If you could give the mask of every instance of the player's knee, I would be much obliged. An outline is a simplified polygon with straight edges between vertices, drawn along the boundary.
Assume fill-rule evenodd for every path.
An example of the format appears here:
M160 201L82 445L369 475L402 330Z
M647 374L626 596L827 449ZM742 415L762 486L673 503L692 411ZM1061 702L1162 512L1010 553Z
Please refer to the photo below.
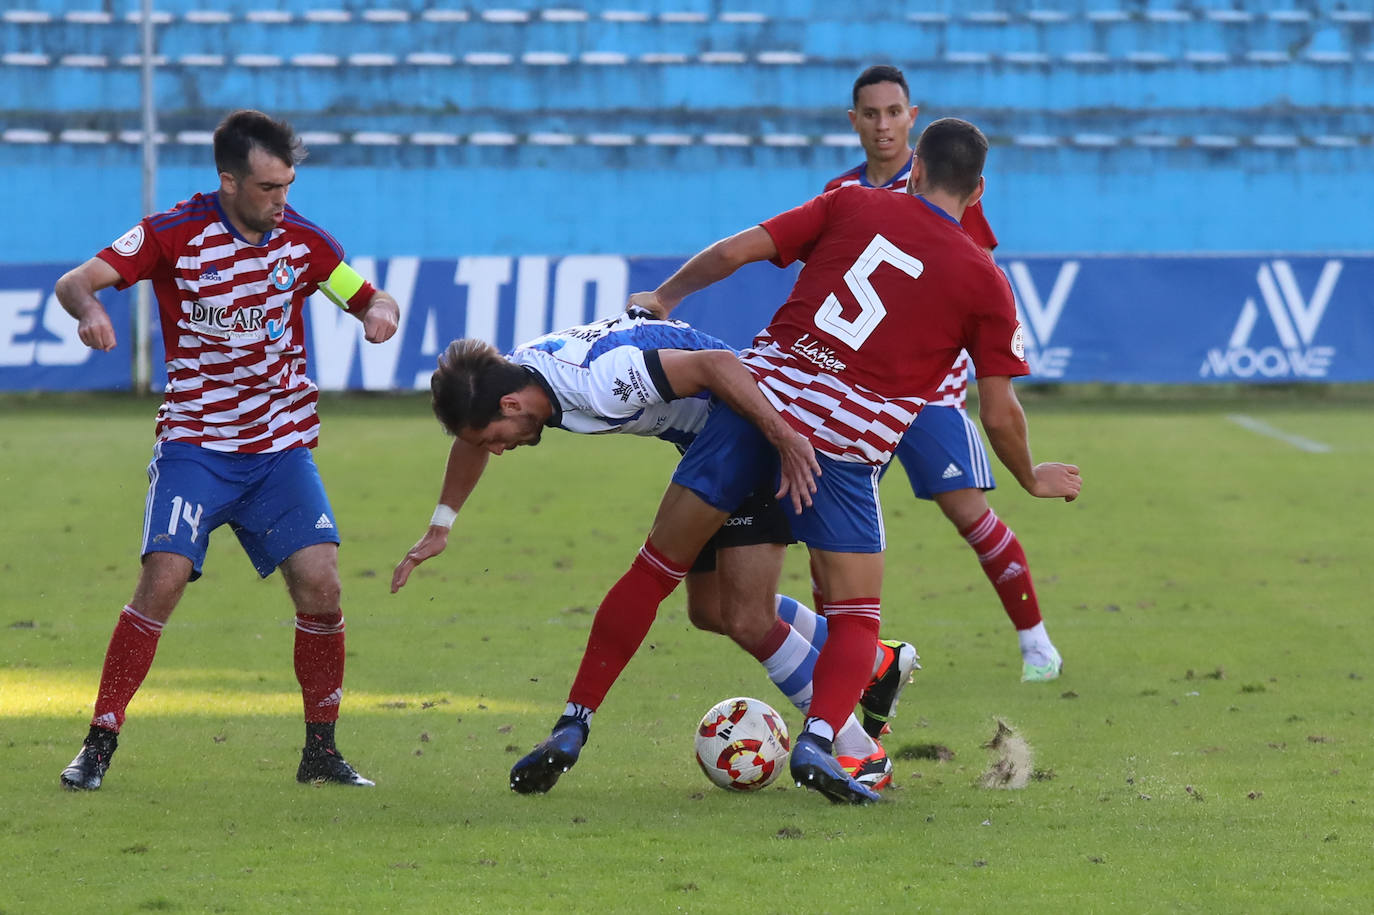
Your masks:
M776 616L770 603L769 613L755 612L731 612L723 615L724 629L726 635L747 651L752 651L766 638L774 623Z
M690 622L694 627L704 631L719 634L726 634L721 622L718 605L713 602L700 599L691 599L688 604L688 613Z
M341 601L341 584L337 574L317 576L303 582L298 582L292 590L292 597L298 613L313 616L327 615L337 611Z

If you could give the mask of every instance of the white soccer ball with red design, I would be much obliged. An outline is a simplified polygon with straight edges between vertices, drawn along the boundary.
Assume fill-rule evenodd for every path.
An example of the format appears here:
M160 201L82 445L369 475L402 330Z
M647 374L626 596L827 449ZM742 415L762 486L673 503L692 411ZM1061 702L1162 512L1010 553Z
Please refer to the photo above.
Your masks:
M765 787L783 770L790 752L790 740L785 722L780 714L765 702L754 698L738 697L724 700L712 707L701 720L695 736L696 760L706 775L717 787L738 791L753 791Z

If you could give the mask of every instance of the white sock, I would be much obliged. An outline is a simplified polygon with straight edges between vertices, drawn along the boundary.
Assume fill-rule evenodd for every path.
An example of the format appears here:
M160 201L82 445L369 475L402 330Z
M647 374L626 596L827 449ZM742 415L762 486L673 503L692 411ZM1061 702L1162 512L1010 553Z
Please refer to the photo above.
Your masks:
M1042 621L1031 628L1017 631L1020 649L1024 659L1031 660L1032 656L1048 658L1055 650Z
M578 719L589 728L595 710L589 708L572 702L567 702L565 708L564 716Z
M880 745L870 737L863 729L861 724L855 716L851 715L835 737L833 746L835 755L852 757L862 760L878 751Z
M835 735L834 730L831 725L822 719L813 717L806 719L803 728L803 733L810 733L820 737L828 741L833 741Z

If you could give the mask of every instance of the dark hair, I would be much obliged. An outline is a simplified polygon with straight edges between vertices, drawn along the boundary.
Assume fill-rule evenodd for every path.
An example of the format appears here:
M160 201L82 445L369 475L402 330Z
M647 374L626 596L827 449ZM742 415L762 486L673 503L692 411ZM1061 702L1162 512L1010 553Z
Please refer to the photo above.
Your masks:
M895 66L885 65L874 65L863 71L854 83L852 93L852 103L856 108L858 104L858 95L861 89L867 86L885 82L891 82L899 85L909 102L910 96L909 87L902 71Z
M214 159L218 171L241 177L250 173L249 156L252 149L257 147L292 167L303 160L307 154L302 142L289 123L283 120L275 120L259 111L242 108L227 115L217 127L213 136Z
M501 414L500 400L503 396L520 390L535 382L527 370L503 357L495 347L481 339L465 338L451 343L438 360L438 367L431 378L432 407L435 415L448 433L455 436L465 429L482 430Z
M942 118L931 123L921 134L916 145L916 156L920 159L925 177L929 185L966 198L977 189L988 150L988 141L981 131L972 123L956 118Z

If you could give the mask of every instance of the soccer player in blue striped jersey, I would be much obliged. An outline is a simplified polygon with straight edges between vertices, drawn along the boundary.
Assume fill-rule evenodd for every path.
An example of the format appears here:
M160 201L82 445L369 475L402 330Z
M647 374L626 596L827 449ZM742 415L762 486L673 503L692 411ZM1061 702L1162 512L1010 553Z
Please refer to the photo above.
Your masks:
M453 520L477 484L491 455L538 443L545 427L587 434L616 433L655 436L685 449L706 421L713 394L750 418L777 443L796 448L794 435L762 397L752 377L724 342L678 321L657 320L641 313L624 315L555 332L521 345L504 357L486 341L467 339L451 343L431 381L435 414L454 437L438 505L427 531L396 568L392 582L393 593L405 584L414 567L445 550ZM792 617L810 613L802 604L780 594L767 606L742 602L740 582L776 565L785 546L793 541L786 515L770 493L751 493L702 552L687 575L689 616L696 627L729 636L762 663L772 682L804 713L810 708L812 670L820 647L788 623ZM853 715L837 736L839 754L863 782L878 790L891 782L891 762ZM798 458L790 475L795 493L807 484L810 466ZM865 704L876 705L889 683L878 682ZM588 726L592 711L575 707L567 712Z

